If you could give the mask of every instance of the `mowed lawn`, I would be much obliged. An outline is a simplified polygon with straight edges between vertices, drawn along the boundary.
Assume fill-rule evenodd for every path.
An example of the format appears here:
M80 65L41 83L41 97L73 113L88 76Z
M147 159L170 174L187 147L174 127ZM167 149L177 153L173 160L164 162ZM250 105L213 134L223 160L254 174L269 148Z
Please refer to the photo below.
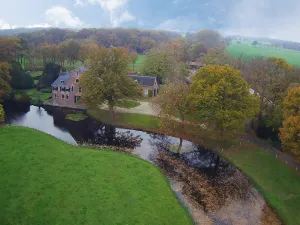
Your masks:
M180 225L193 224L185 209L181 206L171 190L166 179L157 168L147 162L135 157L115 152L78 147L67 144L41 132L27 128L9 126L0 128L0 178L1 182L0 189L0 218L1 224L21 224L25 225L58 224L140 224L176 224Z
M256 56L268 57L273 56L285 59L288 62L292 65L299 67L300 67L300 51L296 51L285 49L278 49L270 47L259 46L255 47L250 44L250 43L246 42L242 42L241 44L234 43L227 47L226 51L230 53L235 57L239 57L242 55L248 57L258 57Z
M134 65L134 70L136 71L140 71L140 70L144 63L146 56L144 55L138 55L138 57ZM131 62L129 65L129 69L132 70L133 70L133 66Z

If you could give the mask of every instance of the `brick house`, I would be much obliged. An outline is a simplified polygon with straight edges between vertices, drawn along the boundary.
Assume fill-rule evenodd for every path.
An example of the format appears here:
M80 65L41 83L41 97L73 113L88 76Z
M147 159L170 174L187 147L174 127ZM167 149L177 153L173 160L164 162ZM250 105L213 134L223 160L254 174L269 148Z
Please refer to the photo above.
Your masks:
M82 90L79 86L79 82L81 75L82 77L83 72L87 70L85 67L80 67L70 72L61 73L57 79L52 83L52 105L59 106L72 107L76 108L80 107L84 107L82 105L78 104L78 100L80 99Z
M127 76L135 80L141 87L142 96L147 97L155 97L158 93L159 86L158 85L157 79L156 77L148 76L140 76L131 74L127 75Z

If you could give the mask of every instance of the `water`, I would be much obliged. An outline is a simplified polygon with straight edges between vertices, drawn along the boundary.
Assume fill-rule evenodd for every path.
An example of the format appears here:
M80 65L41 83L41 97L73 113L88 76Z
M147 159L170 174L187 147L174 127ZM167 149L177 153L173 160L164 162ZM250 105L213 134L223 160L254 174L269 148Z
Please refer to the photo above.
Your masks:
M71 110L56 108L45 108L9 102L4 105L6 116L5 123L12 125L25 126L39 130L73 145L86 144L105 146L114 146L125 148L133 149L133 153L144 159L149 161L160 167L164 174L169 178L171 186L173 190L181 201L189 210L196 224L259 224L262 217L266 216L263 209L266 205L264 200L252 186L245 175L242 174L237 168L218 156L215 152L211 151L189 141L173 137L140 131L124 129L103 124L96 120L90 117L82 121L76 122L65 119L66 115L75 111Z

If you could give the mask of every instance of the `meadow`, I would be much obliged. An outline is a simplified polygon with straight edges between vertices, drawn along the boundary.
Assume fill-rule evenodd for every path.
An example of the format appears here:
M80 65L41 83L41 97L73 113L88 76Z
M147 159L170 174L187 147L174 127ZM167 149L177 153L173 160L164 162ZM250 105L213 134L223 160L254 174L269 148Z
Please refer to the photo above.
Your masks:
M0 200L1 204L0 211L0 218L1 224L18 224L29 225L37 224L126 224L130 225L141 224L157 224L188 225L193 224L187 212L174 195L166 179L157 167L137 157L107 150L98 150L70 145L44 133L28 128L12 126L0 127Z
M241 57L239 56L248 57L258 57L256 56L267 57L274 56L276 57L285 59L287 62L294 66L300 67L300 51L296 51L287 49L279 48L281 49L268 46L259 45L255 47L256 46L252 46L250 42L243 41L239 44L235 42L234 42L229 46L226 49L227 53L228 52L235 57Z

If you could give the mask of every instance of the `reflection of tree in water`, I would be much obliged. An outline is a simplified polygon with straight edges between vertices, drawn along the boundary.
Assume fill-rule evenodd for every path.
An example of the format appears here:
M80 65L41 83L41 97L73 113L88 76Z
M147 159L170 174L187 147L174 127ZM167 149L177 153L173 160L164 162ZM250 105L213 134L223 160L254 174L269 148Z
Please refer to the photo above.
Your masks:
M214 210L220 207L230 200L235 199L247 200L250 196L251 185L247 177L243 174L234 166L227 162L214 152L195 144L193 144L191 148L185 150L185 146L181 147L180 152L174 152L171 139L163 135L151 135L152 138L150 143L154 149L157 149L158 153L151 155L151 160L163 170L166 174L166 175L184 183L183 192L201 205L208 211ZM176 148L180 142L178 139L178 143L175 144L175 150Z
M120 147L125 148L134 148L140 146L142 139L139 135L135 135L129 131L123 132L118 132L115 127L106 125L95 131L94 136L93 138L88 141L90 143L100 145L107 145Z

